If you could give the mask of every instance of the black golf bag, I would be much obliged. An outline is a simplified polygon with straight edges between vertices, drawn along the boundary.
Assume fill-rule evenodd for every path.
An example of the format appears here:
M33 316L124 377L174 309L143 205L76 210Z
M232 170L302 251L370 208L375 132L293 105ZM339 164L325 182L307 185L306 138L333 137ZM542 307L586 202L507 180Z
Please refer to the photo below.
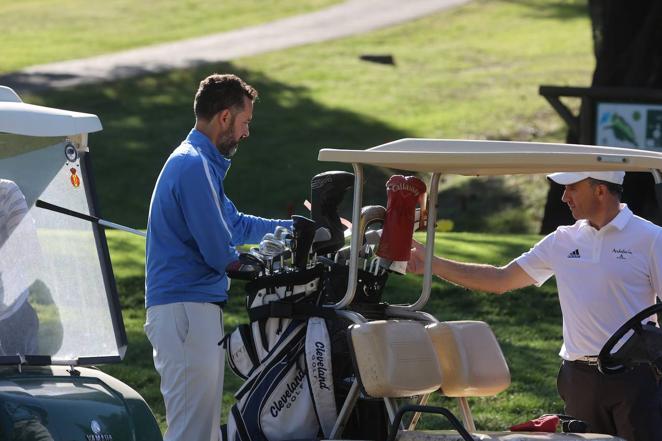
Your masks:
M292 439L314 439L329 436L337 419L337 411L341 408L354 376L346 335L349 322L337 316L332 308L322 307L323 303L333 303L344 295L347 284L347 266L317 263L313 268L280 273L259 277L247 283L247 309L250 323L240 325L224 340L230 369L245 381L235 394L236 402L229 411L225 440L234 441L270 441ZM364 439L386 438L387 417L381 400L360 399L352 412L343 432L347 435ZM373 318L383 318L379 303L388 274L374 275L360 270L355 303L359 306L364 303L369 311L361 311Z

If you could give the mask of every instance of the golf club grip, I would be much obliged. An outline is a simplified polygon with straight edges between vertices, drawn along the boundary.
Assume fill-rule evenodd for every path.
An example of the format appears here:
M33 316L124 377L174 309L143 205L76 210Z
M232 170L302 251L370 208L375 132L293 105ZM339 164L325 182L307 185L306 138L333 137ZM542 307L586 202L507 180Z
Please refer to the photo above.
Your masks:
M96 223L99 223L99 218L89 215L78 212L62 207L37 199L35 204L37 207L49 210L81 219L84 220Z

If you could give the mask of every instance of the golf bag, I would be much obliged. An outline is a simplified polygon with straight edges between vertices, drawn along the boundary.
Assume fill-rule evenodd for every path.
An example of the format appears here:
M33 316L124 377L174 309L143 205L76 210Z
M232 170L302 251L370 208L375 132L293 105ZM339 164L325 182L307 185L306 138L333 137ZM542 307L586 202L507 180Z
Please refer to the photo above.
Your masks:
M299 438L316 438L319 432L329 434L337 417L332 374L330 340L324 317L332 317L332 311L321 308L323 267L319 265L311 269L262 277L247 284L247 308L251 322L240 326L229 335L225 343L230 369L246 381L235 394L237 401L228 415L227 440L234 441L281 440Z
M235 395L237 401L230 410L224 441L278 441L288 439L310 439L329 436L337 418L337 410L343 403L354 375L346 335L349 322L336 316L334 311L321 305L338 300L345 293L348 267L317 264L312 268L259 277L246 284L248 314L250 323L240 325L225 337L224 343L229 366L244 382ZM368 440L368 435L386 436L386 415L380 400L373 400L369 403L358 403L344 433L353 432ZM357 291L357 301L375 305L379 302L387 276L385 272L378 277L360 270Z

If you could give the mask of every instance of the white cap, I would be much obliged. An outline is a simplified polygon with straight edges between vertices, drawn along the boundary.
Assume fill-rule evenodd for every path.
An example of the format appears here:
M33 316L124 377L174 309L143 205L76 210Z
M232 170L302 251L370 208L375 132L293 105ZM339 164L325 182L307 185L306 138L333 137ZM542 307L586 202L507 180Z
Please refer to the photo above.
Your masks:
M588 178L592 178L598 180L612 183L622 185L625 174L623 171L604 171L602 172L566 172L554 173L547 176L550 180L562 185L568 185L573 184Z

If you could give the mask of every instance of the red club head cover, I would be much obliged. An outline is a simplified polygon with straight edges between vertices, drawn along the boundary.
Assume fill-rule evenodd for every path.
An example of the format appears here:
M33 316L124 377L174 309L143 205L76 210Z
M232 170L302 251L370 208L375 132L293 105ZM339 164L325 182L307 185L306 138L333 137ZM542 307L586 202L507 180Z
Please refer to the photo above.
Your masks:
M410 256L411 242L413 231L416 205L427 190L424 182L415 176L394 175L386 182L387 198L387 204L383 230L378 249L376 253L379 257L392 261L408 261Z

